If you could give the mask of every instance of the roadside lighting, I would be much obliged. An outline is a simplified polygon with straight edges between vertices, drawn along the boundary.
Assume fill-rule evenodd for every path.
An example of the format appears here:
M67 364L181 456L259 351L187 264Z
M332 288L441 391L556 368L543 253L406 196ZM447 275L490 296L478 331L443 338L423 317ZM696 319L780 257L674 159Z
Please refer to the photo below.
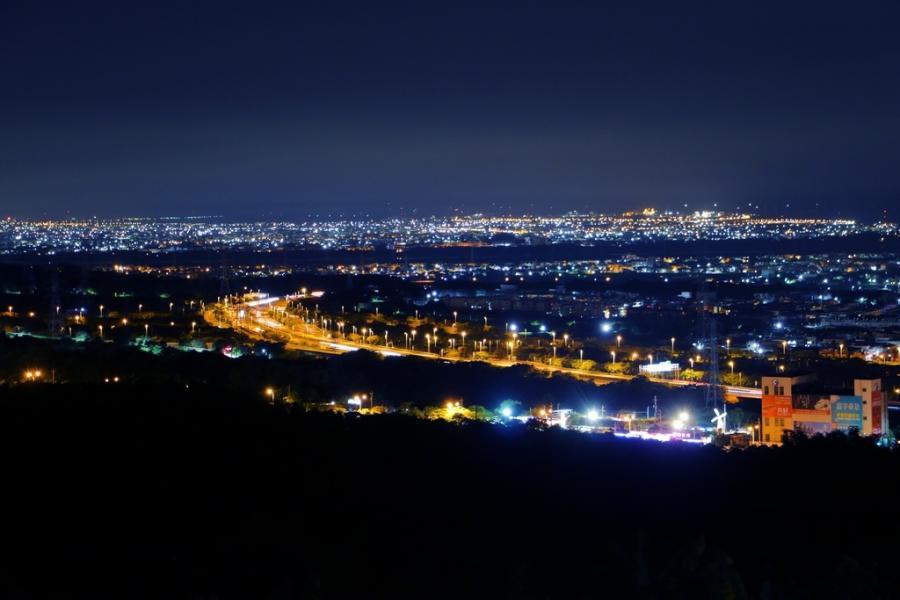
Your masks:
M726 351L728 355L730 352L731 339L727 337L726 342Z
M681 411L679 414L679 420L685 422L687 422L689 418L689 413L686 411Z
M617 348L620 348L621 346L622 336L620 335L618 335L616 336Z
M651 354L648 355L649 363L652 364L653 364L653 355Z
M99 307L99 309L100 317L103 318L103 315L104 305L101 304Z
M692 358L690 358L689 361L691 368L692 371L694 368L694 359Z
M568 347L568 342L569 336L567 333L563 335L564 343L564 347Z
M671 353L674 354L675 348L675 337L671 337L670 339L671 345Z
M275 400L275 392L274 388L268 386L265 390L265 394L269 397L271 402L274 404Z
M733 376L734 372L734 368L735 364L734 361L730 360L729 359L728 364L731 369L731 373Z
M612 363L615 364L616 360L616 351L611 351Z
M786 356L787 342L785 339L782 343L783 348L783 352L784 356Z
M841 358L843 357L843 353L844 345L845 344L841 343L839 345L839 357Z
M631 355L631 360L634 361L638 359L638 354L637 352L633 352Z
M512 410L508 405L501 410L501 414L506 418L510 418L512 415Z
M144 324L145 334L145 340L148 336L149 326L148 324Z
M453 323L455 327L457 320L457 311L453 311Z
M196 325L197 325L196 321L192 321L191 325L191 329L192 333L194 333L196 329Z
M593 422L597 420L599 417L599 415L597 411L593 409L592 409L588 411L587 416L588 420Z

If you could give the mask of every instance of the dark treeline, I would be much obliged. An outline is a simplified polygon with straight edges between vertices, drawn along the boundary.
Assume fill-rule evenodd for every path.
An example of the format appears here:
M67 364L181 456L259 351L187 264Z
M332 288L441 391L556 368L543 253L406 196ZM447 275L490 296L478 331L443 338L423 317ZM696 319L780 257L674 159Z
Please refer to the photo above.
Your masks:
M376 598L720 598L890 597L898 587L897 521L888 511L888 497L900 477L898 456L863 439L840 437L800 440L783 448L725 452L712 448L623 441L608 436L475 423L430 422L397 415L363 417L306 412L299 406L271 408L260 399L219 385L70 385L0 387L0 452L4 464L3 534L0 538L0 596L13 597Z

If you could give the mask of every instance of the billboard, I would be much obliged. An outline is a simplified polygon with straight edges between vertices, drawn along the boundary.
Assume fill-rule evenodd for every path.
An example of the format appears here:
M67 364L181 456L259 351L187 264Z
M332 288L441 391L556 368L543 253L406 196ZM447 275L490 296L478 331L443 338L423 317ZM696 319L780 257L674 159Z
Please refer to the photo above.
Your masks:
M863 415L863 408L862 399L857 396L836 396L831 406L832 414L832 420L835 424L836 428L845 431L851 428L855 428L862 431Z
M832 431L833 427L831 422L809 421L801 421L794 419L794 429L803 432L809 436L820 434L824 435Z
M764 396L762 398L762 415L765 417L773 417L790 418L792 415L792 400L790 396Z
M831 415L831 395L802 394L793 396L792 401L792 409L795 417L805 415L827 418Z
M882 392L879 390L873 390L871 397L871 414L872 434L879 434L884 433L882 420L883 412L883 401Z

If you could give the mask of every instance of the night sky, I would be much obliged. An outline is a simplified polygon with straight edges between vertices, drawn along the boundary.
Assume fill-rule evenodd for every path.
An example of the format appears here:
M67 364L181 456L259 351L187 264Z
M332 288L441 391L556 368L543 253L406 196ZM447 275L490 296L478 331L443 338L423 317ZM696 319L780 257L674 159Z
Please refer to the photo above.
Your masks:
M0 213L19 217L213 215L237 218L302 218L310 214L424 215L457 211L557 213L569 210L615 211L652 205L662 209L758 207L762 214L823 214L875 218L886 208L897 219L900 196L900 2L881 2L535 2L291 2L278 6L263 2L26 2L0 2Z

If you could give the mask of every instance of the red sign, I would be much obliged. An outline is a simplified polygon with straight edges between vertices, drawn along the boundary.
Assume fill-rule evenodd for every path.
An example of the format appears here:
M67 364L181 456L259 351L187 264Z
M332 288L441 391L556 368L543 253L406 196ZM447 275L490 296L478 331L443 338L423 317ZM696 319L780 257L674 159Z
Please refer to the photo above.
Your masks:
M765 417L775 417L790 418L792 415L792 398L789 396L762 396L762 415Z

